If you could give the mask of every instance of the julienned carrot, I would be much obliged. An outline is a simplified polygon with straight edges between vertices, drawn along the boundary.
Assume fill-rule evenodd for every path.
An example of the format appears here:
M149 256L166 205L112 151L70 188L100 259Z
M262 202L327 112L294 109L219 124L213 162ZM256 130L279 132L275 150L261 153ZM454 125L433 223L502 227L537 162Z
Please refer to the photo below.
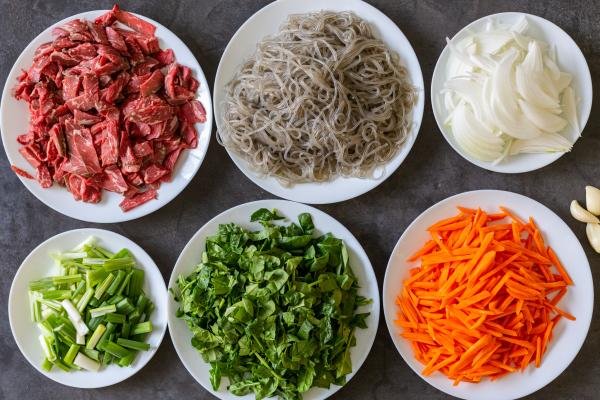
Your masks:
M500 207L501 213L488 214L480 209L460 207L458 215L439 221L428 228L431 239L408 259L409 263L420 260L420 266L412 269L396 302L399 308L396 324L402 328L402 336L410 341L416 358L425 365L422 374L426 376L439 371L458 384L462 381L477 383L486 377L495 380L509 373L526 368L531 363L540 366L557 322L563 317L569 320L575 319L572 315L556 306L574 282L552 248L546 245L541 232L533 219L523 220L506 208Z

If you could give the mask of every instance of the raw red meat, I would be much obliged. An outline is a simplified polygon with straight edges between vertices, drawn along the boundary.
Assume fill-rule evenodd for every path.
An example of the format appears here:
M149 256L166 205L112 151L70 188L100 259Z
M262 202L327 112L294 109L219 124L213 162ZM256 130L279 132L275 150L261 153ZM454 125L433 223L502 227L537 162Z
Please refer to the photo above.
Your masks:
M29 104L30 118L29 131L17 136L22 156L36 171L36 178L43 188L50 187L54 182L66 186L76 200L94 203L100 201L103 189L121 194L126 198L119 204L125 212L157 197L157 190L161 183L170 180L176 162L183 149L196 147L198 139L194 124L206 122L206 113L201 103L194 98L199 84L188 67L177 65L172 49L161 49L153 25L115 5L112 10L93 21L75 19L53 30L55 41L40 46L35 52L32 66L20 75L13 95ZM15 166L10 166L16 174L34 180L31 174Z

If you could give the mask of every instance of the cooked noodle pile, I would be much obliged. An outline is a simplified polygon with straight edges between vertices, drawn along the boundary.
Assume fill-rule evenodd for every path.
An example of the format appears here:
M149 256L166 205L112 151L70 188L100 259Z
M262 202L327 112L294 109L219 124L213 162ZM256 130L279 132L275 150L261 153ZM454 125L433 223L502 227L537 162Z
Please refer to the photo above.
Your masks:
M372 177L375 169L392 158L405 140L410 130L412 108L416 98L416 94L398 57L380 40L375 38L368 23L350 12L323 12L291 15L278 34L262 40L252 58L245 62L229 85L224 108L224 129L218 134L221 143L248 161L252 168L261 173L276 177L285 185L306 182L325 181L335 176Z

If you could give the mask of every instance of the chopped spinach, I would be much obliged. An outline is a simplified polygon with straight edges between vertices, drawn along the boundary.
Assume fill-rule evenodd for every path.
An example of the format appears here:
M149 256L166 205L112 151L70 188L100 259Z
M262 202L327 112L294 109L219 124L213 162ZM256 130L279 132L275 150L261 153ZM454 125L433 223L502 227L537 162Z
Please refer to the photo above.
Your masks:
M259 221L263 227L260 231L248 231L232 223L220 225L217 234L207 238L202 260L193 273L186 277L180 276L172 295L181 303L176 316L185 320L193 335L191 343L211 366L210 381L216 391L219 387L223 376L230 381L229 391L237 395L253 393L258 400L275 395L287 400L302 399L302 393L315 386L327 388L332 384L343 385L347 374L352 371L350 352L355 343L354 328L366 328L367 313L357 313L357 308L371 301L358 295L358 282L349 264L348 253L343 241L328 233L317 238L314 234L315 228L310 214L305 213L298 215L298 224L277 225L272 222L283 218L274 210L260 209L252 214L251 221Z

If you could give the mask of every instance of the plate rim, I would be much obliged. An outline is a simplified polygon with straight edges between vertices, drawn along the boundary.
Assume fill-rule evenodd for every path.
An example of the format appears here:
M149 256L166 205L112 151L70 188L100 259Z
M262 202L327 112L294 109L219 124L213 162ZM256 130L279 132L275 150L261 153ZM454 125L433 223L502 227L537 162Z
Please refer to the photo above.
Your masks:
M177 266L181 264L183 255L191 249L195 242L202 239L201 231L211 225L215 225L217 220L242 208L251 206L277 208L276 204L288 204L305 208L306 212L312 213L317 212L329 217L341 227L353 239L358 243L358 248L352 250L357 254L362 253L368 264L362 266L367 276L371 275L375 289L371 312L372 322L368 329L373 332L368 340L363 360L357 366L353 365L353 370L343 386L339 386L332 384L325 395L318 399L326 399L347 385L358 372L364 364L373 349L380 323L381 313L381 295L378 280L369 257L361 243L347 227L328 213L310 205L285 199L275 199L271 198L251 201L236 205L221 212L202 225L190 238L180 253L172 269L167 285L167 291L174 286L178 277L175 273ZM193 379L205 390L217 398L225 400L222 393L213 390L210 384L206 386L199 378L194 375L184 360L183 351L176 344L175 334L172 325L177 321L181 321L175 316L176 304L169 291L167 305L169 335L178 358L181 363ZM206 364L198 353L198 362ZM231 395L227 390L224 394Z
M415 88L418 95L417 101L412 111L412 127L404 144L405 155L401 147L393 158L381 166L384 170L383 176L378 178L362 178L337 176L327 182L316 182L300 183L288 188L279 184L272 190L267 183L276 178L254 171L248 166L246 161L224 146L227 153L238 169L254 184L271 194L287 200L309 204L333 204L349 200L365 194L373 190L387 180L398 170L410 153L419 135L423 120L427 93L421 65L413 46L399 26L383 12L374 6L362 0L345 0L351 12L352 3L372 9L384 21L397 29L398 38L407 45L407 53L405 59L413 59L416 65L414 72L417 82L410 82ZM290 3L294 4L295 0L276 0L259 9L254 13L238 28L229 41L222 54L216 71L213 92L213 108L215 116L216 134L218 139L220 122L222 115L220 106L217 102L220 92L224 92L225 86L221 85L217 88L217 83L223 82L222 64L227 54L231 52L231 47L260 14L268 10ZM331 198L324 199L319 198L313 194L300 196L293 193L293 187L300 185L315 185L315 190L325 190L333 180L345 180L350 182L356 179L371 183L353 193L337 195L332 193ZM315 11L309 5L306 12ZM397 166L390 168L390 164L398 162Z
M54 374L42 370L38 363L31 359L24 350L20 341L16 336L13 320L15 317L11 311L15 300L14 290L15 284L19 276L24 273L23 266L27 264L35 253L39 252L43 246L70 234L82 234L82 242L87 237L94 236L101 240L104 238L100 235L114 236L118 239L127 241L138 247L134 252L134 257L138 252L148 257L152 264L147 266L143 266L144 270L151 268L155 269L161 279L157 280L168 301L168 295L166 286L161 272L157 265L152 258L142 247L132 240L119 233L105 229L84 227L69 230L61 232L46 239L29 252L19 266L12 280L9 292L7 306L9 323L13 341L16 343L19 350L24 359L40 374L46 378L66 387L72 387L82 389L97 389L112 386L122 382L132 377L139 372L154 358L164 339L168 325L168 308L167 304L161 305L166 322L162 327L156 346L150 348L151 353L146 361L138 362L129 370L123 369L124 373L113 381L107 384L94 384L93 374L90 380L91 384L87 385L83 385L63 382L58 380ZM35 323L31 321L32 329L38 329L34 325ZM152 301L156 300L153 295Z
M397 329L391 320L388 319L388 313L391 311L388 304L385 300L390 285L390 279L391 269L394 268L392 262L408 232L418 226L426 216L437 208L448 203L452 203L464 196L475 195L479 193L488 194L499 194L513 196L521 200L531 201L538 207L549 212L564 224L565 228L577 239L575 245L579 247L586 261L585 272L588 276L591 287L590 293L591 299L591 307L588 320L582 320L585 332L583 339L578 345L578 349L573 355L556 374L552 374L540 384L534 385L524 393L513 399L518 399L533 394L551 383L562 374L563 374L576 358L587 338L593 317L594 303L594 293L593 278L588 258L578 238L565 221L551 209L539 201L519 193L513 192L507 190L487 189L478 189L457 193L441 200L428 207L415 218L402 233L389 256L384 277L382 295L383 314L389 336L393 343L396 351L401 357L410 370L426 383L443 393L463 399L472 399L472 397L465 397L455 393L449 393L441 386L431 381L429 377L423 376L418 369L417 371L400 350L396 343Z
M531 166L515 169L508 168L509 163L504 165L507 167L504 169L490 162L482 161L470 156L457 144L453 143L445 129L437 104L435 100L438 94L433 91L439 88L433 86L438 81L443 68L441 64L442 58L446 59L449 49L446 43L440 54L436 62L432 75L429 93L433 115L439 132L454 151L471 164L483 169L498 173L509 174L521 174L541 169L555 162L568 152L544 153L537 154L551 154L549 158ZM587 60L581 49L572 37L563 29L553 22L543 17L537 15L524 12L514 11L508 11L490 14L476 19L470 22L455 33L450 40L462 34L476 24L481 23L483 20L505 16L522 16L548 26L565 36L572 43L569 43L585 63L581 64L585 67L585 76L581 76L583 86L586 88L586 96L591 99L589 107L584 110L579 110L578 119L581 115L583 122L580 126L580 130L579 135L572 144L574 146L582 135L589 120L593 103L593 84L591 74ZM535 153L527 154L523 155L531 157L536 155Z
M198 165L194 168L193 173L183 186L173 191L174 195L171 199L157 206L149 206L147 211L142 212L138 215L121 211L110 218L95 218L93 212L77 216L68 207L63 209L29 187L29 183L36 184L30 180L19 175L15 174L22 184L34 197L47 206L58 213L80 221L103 224L126 222L147 216L159 210L171 202L180 195L195 177L204 161L211 141L213 125L213 115L214 111L211 88L207 81L205 72L194 54L180 37L167 27L152 19L134 12L130 13L170 33L191 56L198 66L198 73L196 77L206 92L208 104L202 103L206 111L206 122L202 123L203 127L199 129L199 124L195 124L198 140L205 129L207 130L205 145L199 144L200 152ZM36 42L43 41L42 37L50 32L56 27L77 18L87 18L91 15L110 12L106 9L96 9L75 14L62 19L45 28L26 45L16 59L9 72L5 82L0 101L0 137L9 166L15 162L7 149L8 133L5 128L5 118L4 106L12 96L12 89L14 82L10 78L17 75L18 69L24 62L25 54L35 47L40 45ZM27 112L28 123L30 118L29 112ZM68 201L76 201L70 197ZM199 99L199 92L195 98ZM185 156L192 156L189 152ZM161 201L156 199L153 201Z

